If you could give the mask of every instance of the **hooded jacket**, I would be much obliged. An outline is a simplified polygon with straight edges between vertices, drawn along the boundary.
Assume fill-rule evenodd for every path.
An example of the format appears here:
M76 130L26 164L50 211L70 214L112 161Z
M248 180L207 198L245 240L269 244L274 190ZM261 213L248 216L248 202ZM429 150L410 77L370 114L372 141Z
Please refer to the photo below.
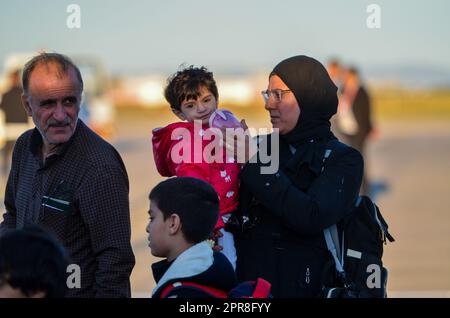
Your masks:
M204 157L202 153L209 154L212 144L209 136L205 136L205 132L208 126L204 125L197 132L193 123L181 122L176 122L165 127L153 130L153 136L152 140L154 160L158 171L162 176L169 177L173 176L182 177L191 177L203 180L211 184L218 194L219 198L219 219L215 229L224 228L224 223L223 216L236 210L238 203L239 180L238 175L240 171L240 165L232 161L231 158L226 158L226 152L224 146L222 149L222 155L217 162L207 162L208 158ZM184 150L189 150L191 154L186 154ZM194 143L199 140L198 146Z
M188 249L178 256L174 261L170 262L164 260L153 264L152 267L153 274L157 285L153 291L152 298L161 298L161 294L168 285L180 282L189 282L211 287L227 292L236 286L237 282L235 274L232 266L223 254L213 251L207 242L201 242ZM209 295L193 288L182 286L184 287L176 287L167 294L165 298L199 298L208 297Z

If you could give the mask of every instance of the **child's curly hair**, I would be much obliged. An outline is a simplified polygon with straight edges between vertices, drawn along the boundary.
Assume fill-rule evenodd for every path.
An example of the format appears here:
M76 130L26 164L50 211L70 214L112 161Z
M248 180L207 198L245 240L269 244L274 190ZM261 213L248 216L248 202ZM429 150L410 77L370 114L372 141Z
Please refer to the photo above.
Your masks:
M203 87L209 90L217 100L218 98L218 90L212 72L209 72L205 66L197 67L191 65L184 68L171 75L167 80L167 85L164 91L165 98L173 109L180 110L181 104L184 100L197 99L200 95L200 88Z

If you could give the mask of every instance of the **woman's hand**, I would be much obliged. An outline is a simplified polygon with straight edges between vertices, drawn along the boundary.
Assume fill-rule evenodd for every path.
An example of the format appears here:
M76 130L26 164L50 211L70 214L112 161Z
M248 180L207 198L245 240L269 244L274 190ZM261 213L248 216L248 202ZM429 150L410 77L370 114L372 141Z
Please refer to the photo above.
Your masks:
M227 158L230 153L234 159L236 163L244 164L248 162L257 152L258 148L256 142L252 137L250 133L249 129L244 119L241 122L242 129L240 128L234 129L229 129L229 134L227 135L226 129L222 129L223 142L227 150Z

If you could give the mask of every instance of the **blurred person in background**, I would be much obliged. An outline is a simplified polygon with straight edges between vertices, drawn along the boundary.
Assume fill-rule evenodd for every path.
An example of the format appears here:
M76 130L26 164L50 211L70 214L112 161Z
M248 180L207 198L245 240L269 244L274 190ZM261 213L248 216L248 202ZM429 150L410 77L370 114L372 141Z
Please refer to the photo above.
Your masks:
M369 136L373 129L371 102L369 94L365 86L362 82L358 70L354 67L350 67L344 74L342 83L343 89L339 99L339 104L337 114L333 117L333 121L332 129L338 139L361 152L365 160L365 171L360 193L363 195L368 195L370 190L367 175L367 159L365 155L366 143Z
M332 59L328 62L327 66L327 70L330 77L338 89L338 94L340 94L343 90L343 85L344 71L345 71L342 67L338 59Z
M342 101L342 93L344 89L344 82L345 70L338 59L332 58L334 59L329 60L327 66L327 71L331 79L337 87L337 91L338 101L340 104ZM335 136L341 141L345 141L345 136L343 136L341 131L339 128L339 121L337 113L330 119L331 129ZM338 105L338 111L339 109L339 103Z
M10 159L16 139L25 131L29 128L28 121L28 117L22 105L21 99L22 93L20 74L20 70L14 70L9 75L10 85L10 89L5 92L1 98L0 106L0 110L3 111L5 122L5 126L6 142L4 147L2 150L2 172L5 177L9 169Z

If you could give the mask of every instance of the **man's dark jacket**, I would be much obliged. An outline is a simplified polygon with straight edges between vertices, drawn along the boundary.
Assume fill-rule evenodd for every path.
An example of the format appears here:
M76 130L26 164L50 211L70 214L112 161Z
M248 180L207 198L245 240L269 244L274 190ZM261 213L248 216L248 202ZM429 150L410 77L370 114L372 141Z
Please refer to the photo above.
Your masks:
M70 297L130 297L130 275L135 262L130 242L131 235L128 192L129 188L128 178L125 167L120 156L116 150L79 120L73 136L59 149L57 153L46 159L44 164L41 156L42 138L37 129L27 131L17 141L13 154L12 166L6 189L5 202L6 211L3 222L0 226L0 233L8 228L21 228L28 224L39 224L54 234L65 246L75 267L70 267L68 278L69 288L66 295ZM80 266L81 286L77 286L77 271L76 266Z

